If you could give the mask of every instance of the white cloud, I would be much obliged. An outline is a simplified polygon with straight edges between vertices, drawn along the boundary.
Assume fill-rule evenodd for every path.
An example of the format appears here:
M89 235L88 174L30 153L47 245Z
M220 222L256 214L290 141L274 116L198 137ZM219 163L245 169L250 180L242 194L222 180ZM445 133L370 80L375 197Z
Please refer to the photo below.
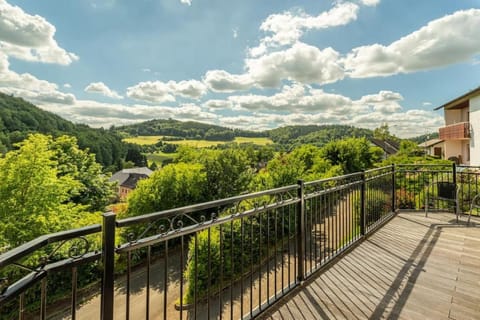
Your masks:
M22 97L34 103L39 104L51 103L71 105L75 102L75 96L72 94L66 94L58 91L58 87L56 84L43 80L41 80L28 73L19 74L13 71L9 70L9 64L7 56L0 52L0 90L5 93Z
M422 104L423 106L427 106L427 107L432 105L432 103L430 102L423 102Z
M377 6L380 2L380 0L360 0L360 3L366 6Z
M78 123L87 123L93 126L100 127L100 126L107 127L114 125L126 124L160 118L164 119L169 118L185 120L209 122L213 122L219 117L215 114L203 111L199 106L192 104L183 104L177 107L142 105L135 105L129 106L122 104L103 103L90 100L77 100L75 104L71 106L46 105L41 107L58 114L65 118Z
M379 76L387 76L400 73L408 73L440 67L469 60L480 54L480 42L478 38L478 30L480 30L480 9L472 9L458 12L430 22L424 27L398 40L387 46L376 44L355 48L344 60L346 70L349 76L355 78L361 78Z
M0 50L4 53L15 58L30 61L35 61L67 65L78 59L78 56L59 47L54 37L56 31L55 27L42 17L38 15L31 15L23 11L20 7L10 5L4 0L0 0Z
M179 82L171 81L167 82L157 81L153 81L141 82L131 87L127 88L127 96L134 99L151 103L155 103L172 102L176 100L174 96L181 96L185 98L198 99L207 93L207 88L205 84L197 80L188 80Z
M211 99L202 104L203 107L208 109L209 111L213 112L217 110L224 109L232 109L234 106L232 102L228 100L212 99Z
M215 92L231 92L250 89L253 85L253 81L248 74L236 75L231 74L223 70L211 70L206 73L204 78L204 82L209 88L211 90Z
M94 82L87 85L87 86L84 90L85 92L94 93L98 93L110 98L117 99L123 99L123 97L116 92L117 91L112 90L106 85L102 82Z
M187 4L185 5L191 6L192 0L181 0L179 1L183 4Z
M175 101L175 97L170 93L170 89L167 84L159 81L152 82L151 80L146 82L141 82L134 86L127 88L127 96L134 99L142 101L146 101L152 103L172 102Z
M253 59L247 59L245 63L249 75L260 87L278 87L283 79L286 79L303 83L310 83L325 84L335 82L344 78L344 71L338 63L340 54L331 48L320 50L319 48L302 43L297 43L286 50L272 53Z
M311 16L303 12L286 12L279 14L272 14L264 21L260 27L261 31L272 33L272 35L266 37L261 40L259 46L250 49L250 55L255 57L265 53L267 48L280 46L291 45L295 43L299 40L306 30L318 29L324 29L337 26L345 25L357 19L358 5L350 2L337 3L331 10L323 12L316 16Z
M66 83L62 85L64 86L63 87L68 89L72 88L71 84L67 83Z
M201 81L193 80L188 80L186 81L179 81L181 82L170 81L167 83L171 90L175 95L179 95L183 97L193 99L197 99L201 97L207 93L207 89L205 85Z
M239 29L236 28L232 29L232 35L235 40L238 36L238 30Z

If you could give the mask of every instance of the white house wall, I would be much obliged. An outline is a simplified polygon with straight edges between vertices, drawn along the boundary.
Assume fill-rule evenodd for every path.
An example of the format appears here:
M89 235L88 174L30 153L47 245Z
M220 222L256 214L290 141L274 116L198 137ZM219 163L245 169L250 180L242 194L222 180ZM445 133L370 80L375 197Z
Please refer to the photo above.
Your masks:
M470 127L471 131L470 146L470 165L479 166L480 164L480 95L470 99Z

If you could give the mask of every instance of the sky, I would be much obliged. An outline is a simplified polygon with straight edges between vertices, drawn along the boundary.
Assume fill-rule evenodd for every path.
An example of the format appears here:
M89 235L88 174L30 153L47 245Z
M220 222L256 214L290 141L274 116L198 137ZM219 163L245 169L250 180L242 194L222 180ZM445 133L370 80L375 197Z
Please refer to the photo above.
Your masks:
M432 109L480 86L480 0L389 0L309 1L247 0L236 1L214 0L15 0L0 0L0 91L20 97L74 122L104 128L153 119L190 120L249 130L264 130L288 125L325 124L342 124L372 129L387 123L393 133L401 137L415 136L435 131L444 124L443 113Z

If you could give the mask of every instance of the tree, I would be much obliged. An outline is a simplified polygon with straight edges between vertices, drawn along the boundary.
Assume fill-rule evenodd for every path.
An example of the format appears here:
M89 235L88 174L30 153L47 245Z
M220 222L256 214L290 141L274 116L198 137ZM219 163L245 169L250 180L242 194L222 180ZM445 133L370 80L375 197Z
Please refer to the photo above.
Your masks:
M0 216L0 246L7 245L14 247L41 235L66 229L78 223L86 207L69 201L73 196L79 195L83 185L70 174L62 174L55 151L51 147L52 137L37 134L31 136L23 142L17 145L19 149L7 153L4 158L0 159Z
M197 164L177 163L168 165L159 170L155 171L148 179L144 179L139 182L136 189L132 192L128 198L128 208L126 214L129 216L134 216L196 203L204 201L204 192L206 185L206 176L203 165Z
M389 128L388 123L384 123L379 127L375 129L374 128L373 134L374 138L384 141L387 140L399 141L400 139L397 137L391 134Z
M127 151L127 153L125 159L126 162L130 161L134 163L135 166L139 167L143 167L147 166L147 161L146 156L141 153L139 149L139 146L133 145L131 145Z
M49 148L55 152L54 156L58 163L58 176L70 176L76 181L80 182L81 186L76 194L72 196L69 200L75 203L80 204L87 205L90 211L103 211L114 195L114 184L108 181L109 176L102 173L102 166L95 161L95 155L90 154L86 151L79 148L75 137L65 136L61 136L54 140L52 139L49 140Z
M379 160L376 146L372 148L366 138L350 138L349 139L333 141L330 142L320 149L320 153L322 157L330 161L331 165L340 165L342 168L344 173L352 173L371 168L375 162Z

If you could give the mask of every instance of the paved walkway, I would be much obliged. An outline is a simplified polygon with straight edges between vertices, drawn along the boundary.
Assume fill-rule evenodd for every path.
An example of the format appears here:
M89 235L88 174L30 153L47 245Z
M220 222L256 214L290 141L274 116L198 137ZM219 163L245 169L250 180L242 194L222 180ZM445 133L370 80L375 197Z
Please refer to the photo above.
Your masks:
M467 228L464 222L455 225L454 215L443 213L431 213L427 219L420 213L401 213L395 218L334 265L299 290L263 318L272 319L448 319L480 319L480 219L472 218L473 223Z

